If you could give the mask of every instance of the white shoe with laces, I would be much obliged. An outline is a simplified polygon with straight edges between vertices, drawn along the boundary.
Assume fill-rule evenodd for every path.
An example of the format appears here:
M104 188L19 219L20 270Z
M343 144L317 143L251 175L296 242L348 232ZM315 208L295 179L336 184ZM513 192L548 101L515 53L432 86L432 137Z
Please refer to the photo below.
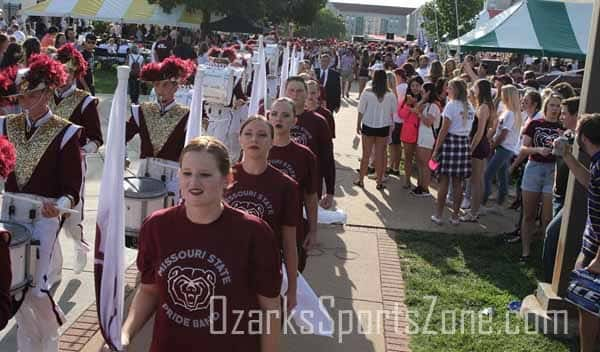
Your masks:
M463 222L477 222L478 218L478 215L476 215L471 212L467 212L467 213L460 217L459 218L460 221Z
M431 215L430 220L437 225L443 225L443 220L442 218L435 215Z

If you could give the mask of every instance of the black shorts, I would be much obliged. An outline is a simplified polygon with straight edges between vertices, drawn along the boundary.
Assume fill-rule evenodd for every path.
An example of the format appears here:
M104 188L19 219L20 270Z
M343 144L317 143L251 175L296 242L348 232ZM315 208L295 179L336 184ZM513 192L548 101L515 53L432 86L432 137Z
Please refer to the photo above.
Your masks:
M380 128L373 128L368 126L364 124L362 124L361 131L364 136L379 137L388 137L389 133L389 126Z
M401 140L400 138L402 127L402 123L394 123L394 128L392 132L391 139L391 143L389 144L395 145L399 145L401 144Z

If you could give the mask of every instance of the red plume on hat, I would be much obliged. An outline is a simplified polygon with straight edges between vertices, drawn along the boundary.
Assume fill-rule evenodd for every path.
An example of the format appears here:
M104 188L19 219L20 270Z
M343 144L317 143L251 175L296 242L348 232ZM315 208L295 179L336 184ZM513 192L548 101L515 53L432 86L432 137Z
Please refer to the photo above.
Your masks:
M82 78L85 74L87 70L88 65L82 54L75 47L73 43L67 43L58 49L56 57L58 61L66 65L67 69L72 72L75 78Z
M160 69L163 80L172 80L177 81L181 83L187 80L191 74L195 71L196 66L194 62L190 60L184 60L180 58L174 56L170 56L161 62L161 67Z
M140 72L140 80L149 82L162 80L161 75L161 64L157 62L153 62L143 66Z
M184 60L171 55L160 63L151 63L143 66L140 76L140 80L150 82L167 80L176 81L180 83L184 82L195 70L195 63L189 60Z
M237 56L237 52L234 47L230 47L223 50L222 53L221 57L226 58L231 62L233 62L236 60Z
M208 56L211 57L217 57L217 58L221 56L223 51L220 48L216 47L211 47L208 52Z
M10 66L0 70L0 96L5 97L16 95L17 89L15 82L18 69L18 65L13 65L15 66Z
M65 85L68 75L64 69L64 65L43 54L34 54L29 59L29 67L20 69L16 66L8 68L0 72L0 94L5 97L20 95L47 88L55 89Z
M0 136L0 178L6 179L11 172L13 171L16 164L16 151L14 145L4 136Z

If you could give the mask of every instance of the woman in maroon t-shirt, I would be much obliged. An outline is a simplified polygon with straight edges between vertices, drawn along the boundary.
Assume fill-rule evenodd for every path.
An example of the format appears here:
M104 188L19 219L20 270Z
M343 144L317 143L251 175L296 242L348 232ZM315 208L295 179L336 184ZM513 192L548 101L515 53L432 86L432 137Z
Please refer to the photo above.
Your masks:
M225 199L232 207L243 210L264 220L271 226L278 238L282 250L288 278L287 307L290 311L296 304L296 295L298 258L296 240L296 228L300 220L299 213L298 184L291 178L272 166L268 165L268 155L271 148L274 136L274 129L263 116L258 115L249 118L241 125L239 142L242 150L242 161L233 167L233 180L226 192Z
M141 284L136 293L122 331L122 341L126 350L130 341L152 315L156 313L150 352L190 351L192 345L205 351L273 351L279 351L280 319L276 314L280 311L281 263L276 239L270 227L261 219L232 208L223 203L223 193L231 179L229 156L225 145L211 137L197 137L182 150L179 175L183 204L155 212L144 223L140 231L137 263L141 276ZM257 319L258 312L263 329L257 332L250 330L248 323Z
M536 227L535 223L538 212L538 206L541 197L541 215L542 229L546 228L552 218L552 198L555 172L556 158L552 153L553 142L561 135L563 127L559 119L561 112L561 96L553 94L545 99L542 108L544 119L530 120L523 131L523 143L521 149L521 153L529 156L524 172L521 184L523 205L523 215L521 228L522 244L522 255L519 261L523 262L529 260L532 237Z
M316 157L308 147L294 142L291 138L291 129L296 123L296 117L294 101L286 96L274 101L268 116L269 122L273 125L275 134L273 144L268 157L270 164L295 180L299 186L299 195L300 201L299 216L300 220L297 228L298 268L301 273L306 265L307 251L317 243L318 198L317 193L319 178ZM303 219L302 212L302 207L306 207L308 221Z

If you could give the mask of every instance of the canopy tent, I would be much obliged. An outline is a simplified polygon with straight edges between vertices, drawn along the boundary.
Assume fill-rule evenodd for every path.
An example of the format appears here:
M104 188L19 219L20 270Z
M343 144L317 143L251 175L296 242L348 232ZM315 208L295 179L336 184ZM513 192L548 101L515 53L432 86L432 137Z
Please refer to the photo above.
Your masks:
M47 0L21 10L22 14L30 16L40 16L67 17L106 21L120 21L127 23L166 25L185 27L200 27L202 19L201 14L192 13L188 12L184 6L180 5L174 8L170 13L166 13L157 5L149 4L147 0Z
M237 16L229 16L220 20L210 23L210 30L225 32L238 33L261 33L263 32L261 28L257 26L248 19L243 17Z
M455 48L459 46L464 51L479 51L512 52L543 56L584 59L586 55L593 7L593 0L568 0L564 1L550 0L523 0L504 11L479 27L457 39L450 41L448 45Z

